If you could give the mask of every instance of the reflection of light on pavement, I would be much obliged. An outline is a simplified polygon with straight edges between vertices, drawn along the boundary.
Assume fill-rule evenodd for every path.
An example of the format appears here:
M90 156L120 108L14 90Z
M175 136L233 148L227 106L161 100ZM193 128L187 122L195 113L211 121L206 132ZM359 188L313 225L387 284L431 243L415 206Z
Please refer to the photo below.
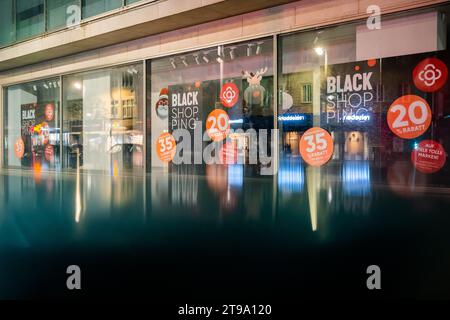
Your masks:
M368 194L370 191L370 180L371 182L369 162L363 161L346 161L343 165L342 174L343 188L345 193L349 195L356 196L362 196Z
M309 166L306 173L307 175L307 185L310 213L312 229L313 231L317 231L317 218L318 196L320 188L320 168L316 167Z
M80 182L80 163L79 159L80 155L79 156L79 151L77 148L77 162L76 181L76 190L75 209L75 220L78 224L80 222L81 210L81 201Z
M279 169L278 174L278 186L282 192L295 192L299 193L302 192L304 185L304 173L302 163L300 159L291 158L287 158L280 161Z
M42 169L41 164L38 162L36 162L33 166L33 170L34 174L35 182L39 183L41 179L41 175Z
M114 160L113 165L113 177L118 177L118 164L117 160Z
M244 176L244 170L243 165L239 164L234 164L236 165L228 165L228 182L230 186L237 187L241 188L243 186Z

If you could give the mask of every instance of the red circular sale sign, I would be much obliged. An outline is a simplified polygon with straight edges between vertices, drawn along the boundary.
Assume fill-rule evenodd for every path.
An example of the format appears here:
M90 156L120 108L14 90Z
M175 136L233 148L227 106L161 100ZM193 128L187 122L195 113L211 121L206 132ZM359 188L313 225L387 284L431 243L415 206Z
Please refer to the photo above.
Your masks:
M319 127L313 127L305 132L301 138L300 143L300 151L301 155L305 162L312 166L319 166L323 165L329 161L333 154L334 148L333 140L330 134L325 130Z
M230 108L234 106L237 102L239 97L239 90L235 83L227 83L222 86L222 88L220 94L220 98L222 103L224 107Z
M444 62L437 58L426 58L417 65L413 71L413 80L416 87L420 90L426 92L433 92L438 90L442 88L446 82L448 75L448 71L447 67Z
M166 132L166 133L161 134L157 140L156 147L157 155L160 160L167 163L172 161L176 153L176 143L175 139L171 134Z
M446 154L444 149L442 145L435 141L431 140L423 140L418 145L417 149L413 150L411 154L411 160L415 168L419 171L423 173L428 174L436 172L440 170L445 165L446 159Z
M54 158L54 147L52 145L48 144L45 147L44 152L44 156L47 161L52 162L53 162Z
M420 136L426 132L431 123L432 113L427 101L420 97L415 95L405 95L395 100L391 105L387 113L387 122L392 132L401 138L406 139L413 139Z
M219 109L216 109L210 113L206 121L206 128L208 136L214 141L220 141L224 140L227 136L230 130L230 125L229 121L230 121L228 114L223 110Z

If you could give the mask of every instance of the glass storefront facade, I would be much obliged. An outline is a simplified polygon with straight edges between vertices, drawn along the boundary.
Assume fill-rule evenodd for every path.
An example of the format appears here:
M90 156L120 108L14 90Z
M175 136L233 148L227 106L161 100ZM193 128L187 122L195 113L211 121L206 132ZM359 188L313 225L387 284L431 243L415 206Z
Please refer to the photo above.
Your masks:
M165 132L173 133L178 130L187 130L192 136L192 144L202 144L197 152L202 157L203 152L213 141L197 142L194 137L196 128L203 134L209 121L209 115L216 110L226 113L229 119L230 129L244 131L230 134L229 141L237 150L239 157L248 158L249 138L245 131L250 128L257 130L262 129L271 130L274 126L274 99L273 38L266 38L248 42L217 46L198 51L152 60L147 69L147 78L151 80L151 93L149 97L148 106L151 110L151 126L147 138L151 143L150 155L152 168L169 167L158 158L156 146L160 135ZM226 85L233 89L234 101L227 105L221 98L222 90ZM195 93L197 98L192 104L186 105L178 102L191 93ZM191 169L203 173L209 168L203 162L199 165L187 165ZM184 166L169 165L171 170L178 169ZM246 166L249 171L259 168Z
M100 70L62 77L62 97L59 96L59 78L8 87L4 95L4 165L31 167L40 152L33 150L34 140L25 133L23 126L28 105L35 105L35 126L46 122L52 138L43 141L53 146L54 161L45 165L52 169L77 167L77 153L82 169L116 172L127 171L139 172L155 170L204 174L222 167L196 161L197 153L201 156L217 140L204 138L205 131L210 127L210 115L214 112L225 115L231 133L220 141L229 143L238 157L245 160L242 165L228 166L228 170L244 175L260 174L262 167L269 165L260 159L260 151L276 158L280 187L287 190L301 190L304 185L305 170L308 166L302 155L302 139L308 129L319 127L329 133L333 142L331 159L319 168L345 182L343 192L365 194L373 182L387 183L395 188L399 185L435 185L448 187L450 170L445 155L450 148L449 115L450 88L447 78L450 61L448 50L448 17L450 9L445 7L383 18L383 29L367 33L366 21L350 23L311 31L291 33L202 49L146 61L145 72L142 64ZM195 145L196 131L201 133L200 148L185 156L191 162L180 164L163 162L158 152L160 137L166 133L172 134L181 129L190 133ZM266 145L257 140L258 158L255 164L248 162L252 142L248 129L269 130ZM417 154L426 150L432 153L444 151L444 155L424 164L417 160ZM416 37L418 20L421 24L421 36L432 41L422 41L411 47L411 41L399 41ZM25 147L24 157L18 159L13 147L21 136ZM56 122L44 121L48 103L53 104ZM278 141L272 137L271 129L279 129Z
M106 69L67 76L63 77L63 154L63 163L66 168L76 168L78 164L82 169L107 171L117 175L124 171L142 172L143 168L143 69L142 64Z
M279 66L278 71L280 147L280 163L285 163L289 167L294 163L302 167L302 161L292 161L301 158L300 143L303 134L312 127L325 128L333 136L334 145L332 158L323 169L335 175L356 193L364 193L373 182L387 183L395 188L397 184L411 186L432 184L449 187L449 166L443 166L437 175L417 173L413 168L418 165L411 158L414 151L420 149L419 144L425 140L432 141L448 150L450 146L448 123L450 87L445 79L449 62L446 16L449 10L420 13L412 16L402 16L385 19L376 42L367 32L366 22L347 24L321 30L280 36L279 41ZM408 107L409 99L416 101L424 100L424 104L429 106L431 113L414 109L415 126L422 125L421 119L428 113L430 118L429 127L419 132L415 137L398 134L390 127L388 114L395 104ZM435 42L410 47L400 40L414 37L414 21L424 21L429 29L422 31ZM421 70L431 78L436 74L443 85L435 88L421 85L420 68L428 65L429 71ZM397 106L398 111L394 111L399 128L409 129L406 123L402 108ZM443 69L432 69L440 63L444 64Z
M16 167L41 169L56 169L61 168L60 155L60 87L61 83L59 78L53 78L29 83L12 86L4 90L4 114L3 118L4 132L4 137L3 141L4 149L3 155L4 161L4 165L10 167Z

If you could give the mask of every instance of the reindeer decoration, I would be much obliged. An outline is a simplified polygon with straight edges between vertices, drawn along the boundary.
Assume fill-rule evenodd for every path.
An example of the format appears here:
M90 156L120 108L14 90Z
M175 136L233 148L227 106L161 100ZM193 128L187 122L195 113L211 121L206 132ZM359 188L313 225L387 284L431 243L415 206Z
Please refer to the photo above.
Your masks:
M259 69L254 75L253 72L242 71L243 76L246 78L248 83L249 83L249 87L245 90L244 95L244 100L248 107L263 107L265 104L265 94L266 90L261 84L262 76L267 72L268 68L267 67Z

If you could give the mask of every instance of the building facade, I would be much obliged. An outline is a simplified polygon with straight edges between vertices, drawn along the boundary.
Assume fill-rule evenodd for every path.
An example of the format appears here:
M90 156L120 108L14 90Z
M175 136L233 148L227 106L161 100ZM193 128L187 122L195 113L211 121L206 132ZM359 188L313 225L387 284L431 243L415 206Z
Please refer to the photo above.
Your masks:
M306 160L302 152L302 137L311 127L322 127L332 136L331 158L322 168L344 180L349 193L363 194L375 177L394 186L411 179L426 185L448 186L450 170L445 158L450 146L450 86L447 81L449 20L450 6L447 1L427 0L336 0L271 1L195 0L128 1L88 0L8 0L2 12L0 35L1 135L1 166L5 168L62 171L76 169L139 175L160 170L203 174L216 169L204 163L190 163L179 165L165 161L161 141L166 133L172 134L181 129L195 136L197 128L202 135L209 128L212 114L220 130L220 114L225 114L224 126L234 130L225 136L236 156L245 159L243 166L229 167L228 178L259 174L263 166L275 167L280 188L288 190L303 188L303 172ZM272 156L271 163L247 164L252 142L250 130L269 129L268 144L257 143L257 147ZM437 156L431 160L418 160L417 153L425 151ZM200 138L201 155L212 141ZM276 137L269 133L278 129Z

